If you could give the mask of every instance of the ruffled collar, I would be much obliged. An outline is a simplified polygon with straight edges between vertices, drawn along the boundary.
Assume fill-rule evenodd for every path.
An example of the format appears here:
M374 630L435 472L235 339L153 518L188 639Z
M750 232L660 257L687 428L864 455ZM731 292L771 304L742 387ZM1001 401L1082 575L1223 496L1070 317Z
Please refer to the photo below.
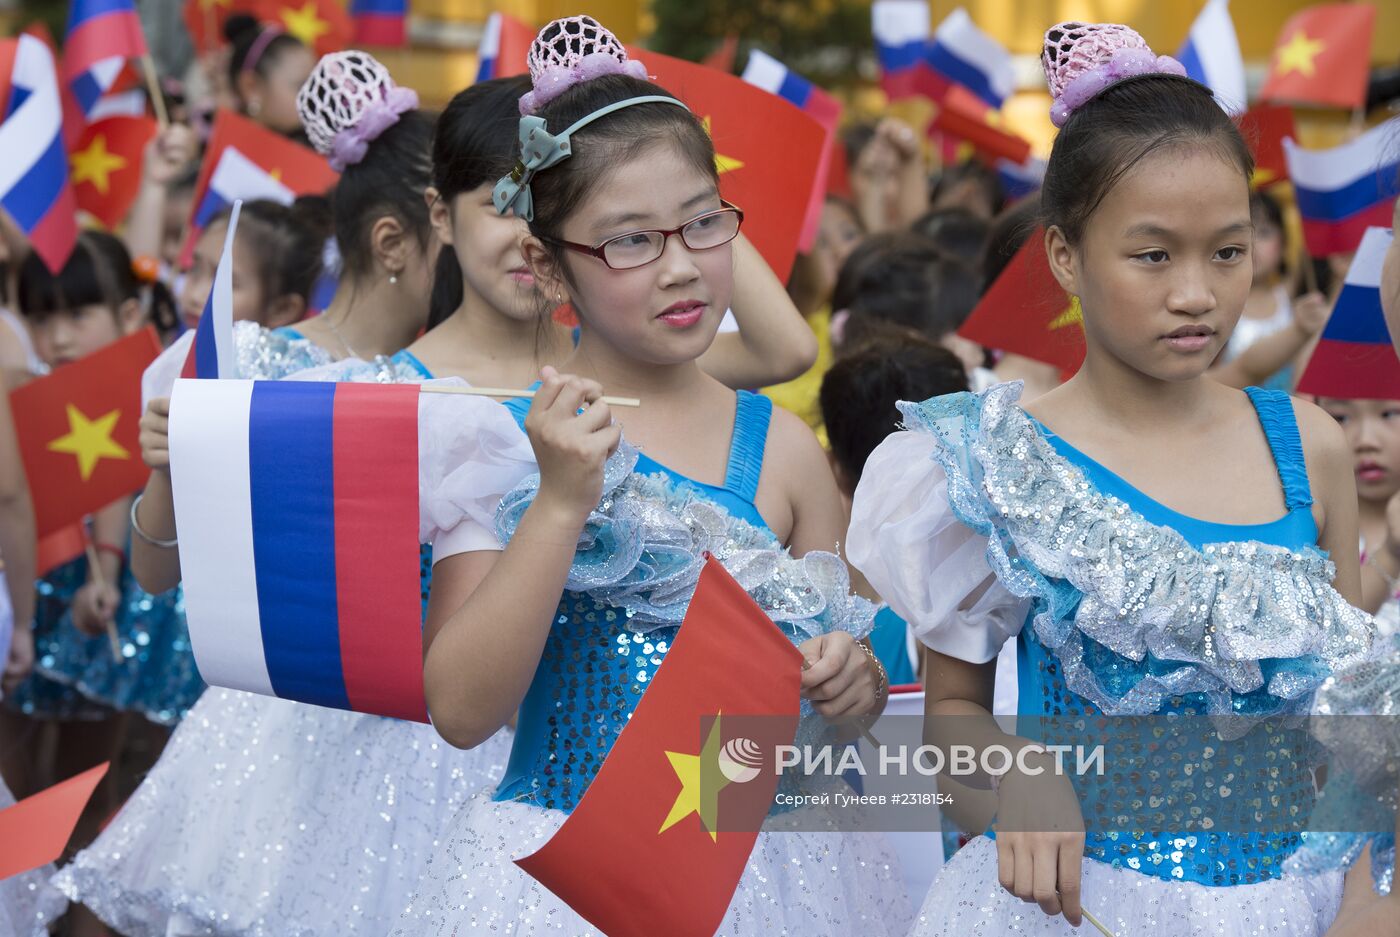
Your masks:
M716 557L770 618L798 641L839 629L863 638L873 626L875 604L852 594L845 561L831 552L815 551L794 559L769 530L735 517L697 491L661 473L637 474L638 451L624 440L605 466L602 498L584 526L565 587L626 611L628 630L643 632L681 624L708 552ZM539 475L531 475L501 500L495 528L502 542L508 542L538 492Z
M1038 599L1033 624L1036 637L1061 659L1066 685L1111 716L1156 713L1168 697L1202 693L1210 714L1257 716L1292 710L1332 672L1362 660L1375 636L1373 619L1348 604L1329 584L1336 569L1317 548L1292 550L1256 541L1209 544L1197 550L1177 530L1152 524L1122 501L1095 490L1079 468L1060 455L1019 407L1020 382L995 386L980 394L963 393L900 406L909 430L930 433L937 442L933 455L946 473L951 506L963 524L989 537L988 560L1003 585L1016 595Z

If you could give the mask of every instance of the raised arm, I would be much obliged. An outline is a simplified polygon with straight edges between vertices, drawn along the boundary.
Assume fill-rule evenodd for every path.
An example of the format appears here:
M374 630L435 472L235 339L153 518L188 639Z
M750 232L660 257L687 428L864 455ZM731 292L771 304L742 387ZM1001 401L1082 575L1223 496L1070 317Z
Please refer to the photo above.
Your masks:
M10 648L0 647L0 651L5 657L0 689L7 692L27 675L33 663L33 635L29 626L35 609L36 549L35 519L7 396L0 408L0 558L4 564L6 583L13 612L15 625Z

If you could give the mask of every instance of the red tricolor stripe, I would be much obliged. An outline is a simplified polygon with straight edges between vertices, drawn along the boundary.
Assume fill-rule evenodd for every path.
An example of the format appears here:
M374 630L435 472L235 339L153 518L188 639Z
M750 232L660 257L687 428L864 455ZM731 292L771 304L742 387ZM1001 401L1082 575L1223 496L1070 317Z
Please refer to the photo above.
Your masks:
M341 654L345 686L351 709L423 722L428 721L423 693L422 652L418 566L417 387L344 383L337 385L334 404L334 450L335 556Z

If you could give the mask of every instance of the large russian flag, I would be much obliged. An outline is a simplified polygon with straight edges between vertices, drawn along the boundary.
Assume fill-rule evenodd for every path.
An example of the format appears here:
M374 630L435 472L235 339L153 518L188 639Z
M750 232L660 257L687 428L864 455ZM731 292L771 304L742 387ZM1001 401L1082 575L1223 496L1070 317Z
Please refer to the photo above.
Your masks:
M971 91L993 108L1000 108L1016 87L1015 71L1011 55L998 41L978 28L965 10L959 6L939 24L923 58L934 77L932 86L936 93L928 95L937 100L953 85L960 85Z
M62 132L62 105L53 55L43 40L27 34L0 43L0 107L4 108L0 129L0 203L28 237L34 249L50 270L58 272L68 260L77 239L76 204L69 180L69 165Z
M63 55L63 71L65 79L85 116L90 119L98 100L112 87L127 58L139 58L149 53L133 0L72 0L67 23Z
M1350 399L1400 399L1400 358L1396 357L1381 305L1380 282L1384 258L1394 236L1388 227L1371 227L1365 231L1333 311L1298 383L1297 392Z
M407 43L407 25L408 5L407 0L351 0L349 12L354 24L354 43L384 46L401 46Z
M418 386L305 382L199 381L177 380L171 402L171 467L187 616L195 659L207 683L313 704L418 721L428 721L423 691L418 512Z
M232 289L233 247L242 201L234 203L215 277L180 377L203 379L233 378L238 376L233 338Z
M1305 150L1288 138L1283 143L1309 253L1315 257L1356 250L1367 227L1390 225L1395 198L1400 192L1400 154L1394 127L1387 123L1377 126L1341 146L1325 150Z
M1223 107L1232 114L1242 112L1247 104L1245 69L1236 32L1228 9L1228 0L1209 0L1192 25L1185 43L1177 54L1178 59L1186 69L1188 76L1210 88Z

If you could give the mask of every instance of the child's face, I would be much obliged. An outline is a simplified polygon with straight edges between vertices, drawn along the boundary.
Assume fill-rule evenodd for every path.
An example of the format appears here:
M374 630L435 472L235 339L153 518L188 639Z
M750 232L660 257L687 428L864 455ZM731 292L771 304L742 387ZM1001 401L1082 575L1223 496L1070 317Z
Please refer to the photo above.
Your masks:
M841 202L827 201L823 207L817 237L811 254L817 261L824 290L829 293L834 286L841 267L862 238L863 233L858 221L849 207Z
M667 239L662 256L645 266L624 270L612 270L600 259L568 250L565 262L575 284L567 289L585 326L631 358L656 364L674 364L695 360L710 347L731 296L733 275L732 244L692 252L677 234ZM599 245L614 237L642 230L679 228L700 215L722 207L713 179L695 169L670 145L650 147L611 175L565 223L562 239L586 245Z
M501 314L517 321L536 319L541 308L535 291L535 279L526 265L520 244L528 232L525 222L513 215L502 216L496 210L491 200L493 185L485 184L455 197L450 204L450 224L445 209L434 208L435 230L450 239L468 289L484 299L487 304Z
M227 220L218 220L207 225L197 240L192 264L183 281L178 299L180 316L187 327L195 328L202 314L212 288L227 229ZM268 298L264 296L255 258L240 234L236 236L233 251L232 292L234 321L260 321Z
M1400 489L1400 400L1354 400L1320 397L1319 404L1341 424L1353 452L1355 477L1359 496L1362 501L1385 502Z
M126 332L116 314L106 304L91 304L68 310L59 310L32 324L32 332L37 353L45 363L54 368L70 363L97 351L122 337Z
M1082 243L1072 248L1052 236L1052 265L1064 289L1081 298L1089 354L1105 354L1141 374L1162 381L1191 380L1203 374L1226 343L1243 310L1254 276L1249 254L1252 230L1246 181L1239 167L1208 149L1176 147L1144 158L1110 190L1084 228Z
M255 119L270 129L285 135L292 135L302 132L302 127L296 104L296 94L309 77L316 63L316 55L303 45L281 50L265 77L256 77L245 94L252 114L252 100L258 101Z

